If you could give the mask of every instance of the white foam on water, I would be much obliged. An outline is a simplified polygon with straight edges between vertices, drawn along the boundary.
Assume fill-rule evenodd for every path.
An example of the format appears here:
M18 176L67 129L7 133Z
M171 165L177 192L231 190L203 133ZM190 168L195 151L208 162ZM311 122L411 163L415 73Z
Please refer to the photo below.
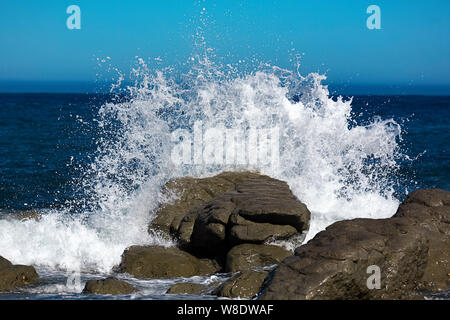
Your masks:
M392 216L398 206L398 200L393 197L398 158L402 156L398 147L401 131L399 125L392 120L375 120L368 125L358 125L351 118L351 101L331 98L326 86L321 84L325 77L314 73L303 77L296 72L265 65L249 73L238 72L226 66L215 66L207 57L194 58L191 70L180 79L170 70L150 71L141 59L135 71L136 85L127 88L129 98L123 102L108 103L100 108L97 123L103 134L98 143L98 150L91 165L84 169L84 179L79 185L85 196L67 209L49 212L39 221L0 220L0 255L14 262L70 270L76 269L107 272L120 262L120 257L124 249L131 244L172 244L156 235L148 235L147 227L161 198L160 187L170 178L182 176L209 176L226 169L256 169L275 178L287 181L295 195L308 206L313 215L307 241L334 221L359 217L379 218ZM233 165L173 165L171 155L174 145L172 132L180 128L192 133L197 121L202 122L204 131L213 128L239 129L247 138L249 128L277 128L279 132L279 166L237 164ZM209 144L222 144L223 140L217 139ZM249 145L248 150L252 153L255 146Z

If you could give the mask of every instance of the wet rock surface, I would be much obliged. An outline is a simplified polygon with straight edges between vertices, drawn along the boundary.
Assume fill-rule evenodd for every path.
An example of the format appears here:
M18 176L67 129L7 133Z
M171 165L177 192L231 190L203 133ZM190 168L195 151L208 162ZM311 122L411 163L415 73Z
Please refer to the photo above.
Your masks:
M6 259L0 256L0 292L12 291L18 288L38 282L39 277L36 271L32 266L20 265L14 265Z
M272 245L262 245L244 244L233 247L229 252L228 251L225 271L233 273L240 271L250 270L277 264L287 257L292 255L293 253L281 247Z
M423 189L411 193L392 218L386 219L358 219L337 222L327 228L306 244L297 248L294 255L283 260L270 276L262 291L261 299L413 299L422 296L424 290L447 290L450 258L450 192L436 189ZM380 289L367 286L373 265L380 269Z
M137 291L134 286L124 281L119 280L113 277L110 277L105 279L99 280L91 280L86 283L83 293L88 294L101 294L105 295L109 294L113 295L124 294L130 294Z
M213 294L220 297L235 298L239 298L250 299L256 296L260 291L264 281L267 276L270 273L266 271L244 271L238 273L228 280L226 281L213 291Z
M206 291L209 287L205 285L201 284L193 283L177 283L169 288L169 290L165 293L170 294L192 294L199 295Z
M146 246L131 246L123 253L121 263L118 271L130 274L137 278L164 278L189 277L199 275L208 275L217 272L220 268L214 260L203 259L199 259L186 252L174 247Z

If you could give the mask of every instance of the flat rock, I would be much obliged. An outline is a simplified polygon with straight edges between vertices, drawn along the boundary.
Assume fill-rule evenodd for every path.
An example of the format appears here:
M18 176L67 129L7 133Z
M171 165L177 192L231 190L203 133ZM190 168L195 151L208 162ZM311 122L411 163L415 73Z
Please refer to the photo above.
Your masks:
M199 259L186 252L174 247L146 246L131 246L123 252L121 264L118 271L130 274L138 278L163 278L186 277L190 277L198 275L208 275L216 272L221 269L216 262L206 259Z
M306 206L295 198L286 182L270 178L269 179L263 178L248 179L236 185L236 190L239 195L234 198L237 208L236 213L246 219L254 222L267 223L281 225L289 225L295 228L299 232L305 230L309 223L310 213Z
M192 283L177 283L170 287L168 291L165 293L170 294L188 294L199 295L209 288L208 287L208 286L202 284Z
M104 295L109 294L113 295L124 294L130 294L136 291L134 286L124 281L119 280L113 277L110 277L105 279L99 280L89 280L86 284L83 293L88 294L100 294Z

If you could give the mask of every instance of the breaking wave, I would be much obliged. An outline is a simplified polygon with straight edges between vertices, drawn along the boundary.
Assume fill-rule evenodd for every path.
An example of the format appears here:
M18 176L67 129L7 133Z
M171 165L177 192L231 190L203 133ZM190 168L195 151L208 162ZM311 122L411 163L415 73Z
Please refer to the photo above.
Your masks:
M392 119L385 120L375 119L368 125L361 125L352 120L352 101L331 97L326 86L322 84L325 76L313 73L303 77L297 70L291 71L264 64L249 72L240 72L232 65L216 66L205 54L193 58L189 70L180 76L171 68L151 71L141 58L133 72L135 81L134 85L124 87L119 81L114 88L120 98L101 106L95 124L102 133L97 143L98 148L91 164L83 170L83 179L77 185L84 194L82 198L62 209L45 212L40 220L19 221L8 219L0 220L0 254L16 263L29 264L67 270L75 269L108 272L117 264L124 249L131 244L172 244L155 234L150 235L146 228L161 200L160 188L168 179L181 176L210 176L224 170L246 169L257 170L272 177L287 181L293 192L312 212L311 224L306 241L335 221L360 217L380 218L392 216L400 203L394 196L399 159L403 157L398 144L401 138L401 127ZM241 142L241 149L235 149L227 133L234 133L233 143ZM234 158L228 162L228 150Z

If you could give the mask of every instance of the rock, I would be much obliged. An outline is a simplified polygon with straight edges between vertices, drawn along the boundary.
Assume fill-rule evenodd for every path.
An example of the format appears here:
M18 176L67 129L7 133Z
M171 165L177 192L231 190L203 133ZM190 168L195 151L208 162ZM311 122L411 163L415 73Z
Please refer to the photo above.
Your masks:
M269 273L265 271L244 271L238 273L214 290L213 294L221 297L250 299L256 296L260 292L262 284Z
M288 225L292 226L299 232L305 230L309 223L310 213L306 206L295 198L286 182L266 177L258 177L260 178L248 179L236 185L236 190L240 195L236 197L237 207L236 212L245 219L255 222L276 224L279 225Z
M450 192L445 190L437 189L420 189L415 191L410 194L405 202L408 203L416 203L422 205L426 207L442 207L450 205Z
M293 227L289 225L279 225L267 223L256 223L243 218L236 213L234 213L230 219L230 223L231 227L229 233L229 245L235 245L245 243L253 243L260 244L265 242L270 239L288 239L298 234L298 231Z
M100 294L104 295L109 294L113 295L122 294L131 294L137 290L130 284L124 281L119 280L113 277L110 277L105 279L99 280L89 280L86 284L83 293L88 294Z
M198 206L220 194L230 190L234 190L236 183L246 179L259 176L258 173L246 171L238 172L224 172L213 177L205 178L195 178L187 177L170 180L163 188L163 194L168 198L179 195L177 199L171 203L164 204L156 213L156 216L150 226L150 232L152 229L170 233L176 233L179 228L179 224L186 214Z
M378 298L397 296L409 292L412 281L421 276L421 269L425 262L427 250L426 241L420 235L418 228L411 227L398 221L398 227L404 230L404 234L399 232L396 225L385 220L356 219L349 221L343 221L335 223L319 234L307 244L298 248L293 257L288 257L277 267L262 296L265 299L341 299ZM382 290L368 290L366 283L368 277L367 268L372 265L380 266L382 277ZM387 274L388 270L396 270L391 274Z
M178 234L180 246L186 250L200 256L211 256L225 253L234 245L246 243L262 244L270 240L285 239L295 236L307 229L309 224L310 213L305 205L296 199L286 183L269 177L260 175L254 178L249 178L235 184L235 191L230 191L220 194L186 214L179 225Z
M19 287L25 286L36 282L39 278L38 274L32 266L18 265L14 265L9 261L0 256L0 292L11 291Z
M212 256L226 252L229 246L226 237L226 229L229 218L235 206L229 193L225 193L220 195L213 199L198 207L186 215L181 222L179 230L179 243L181 247L200 256Z
M131 246L123 252L121 264L118 271L127 273L139 278L162 278L189 277L199 275L206 275L213 274L221 269L216 262L206 259L199 259L186 252L174 247L167 248L158 246Z
M35 211L29 210L31 211L23 211L15 212L11 214L10 215L11 218L23 221L29 220L33 220L38 221L42 218L42 214L36 211Z
M450 283L450 278L448 274L450 273L450 192L438 189L421 189L411 193L408 197L404 204L400 206L395 216L410 219L412 223L420 225L425 231L429 244L427 263L422 277L419 282L420 289L431 292L448 290Z
M190 283L177 283L170 287L170 289L165 293L170 294L188 294L199 295L208 289L208 286L202 284Z
M266 282L262 291L261 299L408 299L418 297L417 288L447 289L450 255L450 191L426 189L411 193L392 218L386 219L358 219L337 222L316 235L312 240L296 249L295 255L287 258L281 262ZM381 289L369 289L367 285L370 274L367 267L376 265L380 268L381 282Z
M12 263L8 260L0 256L0 269L2 269L12 266Z
M292 255L293 253L281 247L272 245L263 245L243 244L234 247L228 252L225 271L234 273L238 271L242 271L249 270L270 265L277 264L287 257Z

